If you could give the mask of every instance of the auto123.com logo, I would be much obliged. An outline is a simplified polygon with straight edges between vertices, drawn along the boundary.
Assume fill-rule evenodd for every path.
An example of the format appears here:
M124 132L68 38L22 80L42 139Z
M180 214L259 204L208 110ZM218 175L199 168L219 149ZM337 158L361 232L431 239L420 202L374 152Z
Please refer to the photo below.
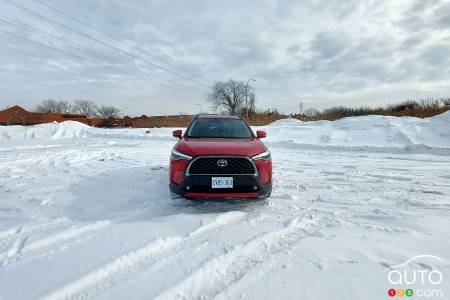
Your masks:
M408 297L431 298L444 298L444 291L442 285L444 279L444 275L442 269L445 262L442 258L431 255L418 255L401 264L389 267L387 277L390 287L387 292L389 297Z

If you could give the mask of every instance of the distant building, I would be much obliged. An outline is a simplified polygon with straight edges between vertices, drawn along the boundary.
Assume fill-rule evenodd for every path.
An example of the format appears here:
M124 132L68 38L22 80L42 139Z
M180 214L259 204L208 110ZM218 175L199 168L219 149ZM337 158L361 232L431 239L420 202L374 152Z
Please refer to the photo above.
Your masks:
M43 113L30 112L19 106L14 106L0 112L0 125L33 125L45 123L69 121L77 121L95 127L110 127L108 128L119 127L148 128L153 127L186 127L192 118L190 115L164 116L150 116L143 115L139 117L133 117L125 116L122 118L117 118L103 119L95 118L89 119L86 115L76 114Z
M45 113L28 112L23 108L17 105L4 110L0 111L0 125L32 125L44 123L69 121L77 121L85 124L89 124L89 121L86 115L76 114Z
M154 127L186 127L190 122L193 116L189 115L163 116L150 116L143 115L139 117L133 117L125 116L121 119L115 120L119 127L149 128Z

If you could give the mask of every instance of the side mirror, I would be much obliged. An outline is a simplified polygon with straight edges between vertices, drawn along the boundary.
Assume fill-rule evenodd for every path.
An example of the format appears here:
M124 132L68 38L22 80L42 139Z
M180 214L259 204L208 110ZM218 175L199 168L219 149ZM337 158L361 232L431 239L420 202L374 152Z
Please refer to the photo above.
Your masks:
M173 137L175 137L181 139L182 137L182 130L174 130L173 133Z
M265 138L267 135L265 131L261 130L257 130L256 134L257 136L257 138Z

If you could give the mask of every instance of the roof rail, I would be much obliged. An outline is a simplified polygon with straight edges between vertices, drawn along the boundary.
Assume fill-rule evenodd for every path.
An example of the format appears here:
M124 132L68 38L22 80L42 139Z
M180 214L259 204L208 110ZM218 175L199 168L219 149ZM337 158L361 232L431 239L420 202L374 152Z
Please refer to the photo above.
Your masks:
M207 115L205 116L210 115L216 116L214 115L219 115L221 114L207 113L201 113L196 115L198 116Z
M219 117L229 118L244 119L241 116L237 115L231 115L217 114L207 113L203 113L201 114L197 114L192 118L195 119L196 119L200 117L206 116Z

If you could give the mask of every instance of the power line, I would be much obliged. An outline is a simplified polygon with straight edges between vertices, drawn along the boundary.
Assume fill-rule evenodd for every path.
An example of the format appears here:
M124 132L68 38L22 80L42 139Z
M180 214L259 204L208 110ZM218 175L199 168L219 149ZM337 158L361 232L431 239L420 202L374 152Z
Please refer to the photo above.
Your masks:
M70 31L74 32L82 36L87 39L97 42L104 46L120 52L125 55L142 61L152 66L165 71L174 75L201 86L209 88L209 86L204 85L197 82L189 78L167 69L149 61L142 58L136 55L122 49L109 44L102 41L82 32L64 24L55 21L45 16L35 12L19 4L15 3L10 0L4 0L4 1L37 17L45 20L50 23L55 24Z
M56 48L35 40L29 39L13 33L12 32L2 31L2 32L27 41L40 44L40 45L50 49L55 50L64 54L66 54L81 60L86 60L86 58L72 53L67 51ZM101 55L99 55L93 51L86 51L90 49L83 49L83 48L71 45L71 43L65 40L58 37L54 37L57 39L68 44L68 46L75 49L80 51L87 52L91 55L100 57L104 59L109 57ZM22 23L15 21L20 24L20 26L24 28L29 27L28 30L36 32L42 36L50 35L45 32ZM130 75L130 72L123 72L122 70L108 66L103 65L93 62L95 64L105 68L119 72L126 75ZM18 25L10 21L1 18L6 16L0 15L0 21L16 26ZM145 80L148 80L155 83L160 84L166 87L174 89L173 87L139 76L137 76ZM131 73L131 75L137 75L132 73Z
M23 28L26 30L34 32L38 34L49 38L66 44L70 47L74 49L88 54L102 59L112 63L120 63L120 61L110 56L99 53L88 48L78 46L71 42L58 36L52 34L27 24L0 14L0 21L10 24L14 26ZM148 76L150 75L141 71L132 69L130 66L124 65L128 69L128 73L137 74L137 73L144 76ZM172 89L181 90L157 81L151 80L140 76L140 78L143 78L152 82Z
M79 59L84 60L84 58L66 51L56 48L52 47L38 41L32 40L16 34L12 32L1 29L0 28L0 32L2 32L11 36L15 37L19 39L25 40L31 42L35 42L39 44L44 47L57 51L64 54L69 55L75 58Z
M80 56L67 51L56 48L48 45L39 41L30 39L27 38L6 30L0 29L0 32L2 32L6 34L22 40L24 40L32 43L36 43L46 48L65 54L81 60L86 60L86 58ZM102 65L98 63L94 62L91 62L103 68L107 69L124 74L125 75L130 75L130 74L119 69L109 66ZM181 90L162 83L154 82L174 90ZM135 74L131 74L139 77L145 80L148 80L148 78L141 77Z
M120 43L124 44L123 39L129 38L119 33L115 33L122 38L120 39L113 35L105 31L97 26L90 24L96 22L90 18L72 10L58 1L50 1L59 6L65 10L60 9L57 7L49 4L41 0L33 0L48 8L52 9L65 16L77 22L98 32ZM145 50L140 47L135 47L139 52L156 60L162 61L164 63L169 65L178 70L189 75L189 73L170 62L154 55ZM74 15L85 19L91 22L91 23L86 22L75 17ZM195 80L193 80L202 85L203 84ZM69 13L65 11L71 12Z
M103 59L112 62L117 62L118 60L106 55L100 54L90 49L76 46L73 46L74 44L67 40L60 37L44 31L25 23L19 21L15 19L7 17L7 16L0 14L0 20L4 22L14 26L23 28L26 30L37 32L37 33L67 44L72 47L89 54Z

